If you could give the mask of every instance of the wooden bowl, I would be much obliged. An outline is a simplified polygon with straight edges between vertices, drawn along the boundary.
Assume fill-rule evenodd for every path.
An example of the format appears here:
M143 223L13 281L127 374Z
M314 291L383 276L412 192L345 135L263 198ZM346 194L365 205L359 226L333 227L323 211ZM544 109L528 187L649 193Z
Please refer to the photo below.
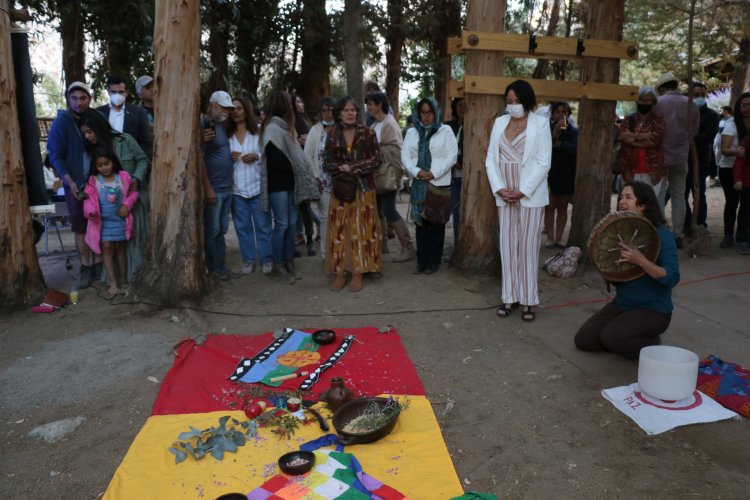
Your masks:
M314 467L315 461L315 456L313 452L299 450L287 453L281 456L278 460L278 464L281 470L286 474L295 476L304 474L310 471ZM296 460L303 460L306 462L295 465L291 464Z

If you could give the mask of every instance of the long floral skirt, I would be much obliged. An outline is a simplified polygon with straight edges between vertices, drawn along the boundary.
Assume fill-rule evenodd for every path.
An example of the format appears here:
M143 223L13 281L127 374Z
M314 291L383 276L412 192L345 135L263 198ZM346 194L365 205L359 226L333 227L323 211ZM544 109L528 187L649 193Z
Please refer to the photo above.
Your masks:
M366 192L358 190L354 201L350 203L343 203L331 192L325 255L325 262L326 272L333 274L342 274L347 271L353 273L381 272L381 231L376 202L376 194L374 190Z

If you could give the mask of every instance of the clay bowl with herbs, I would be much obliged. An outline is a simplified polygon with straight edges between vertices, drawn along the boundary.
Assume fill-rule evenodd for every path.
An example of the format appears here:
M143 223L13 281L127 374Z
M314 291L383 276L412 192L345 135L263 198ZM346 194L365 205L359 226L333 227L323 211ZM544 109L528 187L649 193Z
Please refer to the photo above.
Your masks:
M345 445L372 443L388 435L393 429L396 424L399 415L404 406L395 399L387 398L370 397L368 398L356 398L346 403L335 412L332 421L334 427L338 433L341 443Z

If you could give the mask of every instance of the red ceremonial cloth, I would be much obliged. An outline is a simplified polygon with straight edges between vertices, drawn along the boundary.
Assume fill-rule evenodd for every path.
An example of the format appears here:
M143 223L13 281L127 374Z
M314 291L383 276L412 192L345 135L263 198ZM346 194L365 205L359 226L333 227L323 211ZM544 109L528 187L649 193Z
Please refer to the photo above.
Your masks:
M177 346L175 362L163 381L151 415L198 413L235 409L229 404L238 402L236 395L238 387L248 385L235 383L228 380L241 359L251 357L274 341L271 332L259 335L209 335L207 341L200 345L189 338ZM330 381L334 376L343 378L347 387L356 395L372 396L387 393L398 395L424 395L424 389L395 329L383 334L372 326L354 329L339 328L334 330L337 336L332 344L320 346L321 363L338 348L341 338L346 335L354 335L356 339L351 347L335 365L322 373L321 378L303 398L317 400L330 386ZM280 390L296 390L304 378L286 380ZM262 384L267 391L273 389Z

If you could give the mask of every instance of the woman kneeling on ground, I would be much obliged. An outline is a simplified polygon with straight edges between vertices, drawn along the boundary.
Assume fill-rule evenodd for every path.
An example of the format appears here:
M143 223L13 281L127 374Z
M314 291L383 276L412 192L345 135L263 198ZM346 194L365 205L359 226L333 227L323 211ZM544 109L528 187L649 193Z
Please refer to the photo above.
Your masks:
M632 359L637 358L641 348L662 343L659 335L666 331L670 323L673 308L672 291L680 279L678 258L675 240L667 225L652 187L646 183L635 181L624 185L618 197L618 209L631 211L643 215L656 227L660 242L660 250L655 262L651 262L636 248L620 243L620 262L629 262L640 266L646 274L634 280L615 284L617 292L614 300L608 303L584 323L574 338L577 348L586 351L608 351Z

